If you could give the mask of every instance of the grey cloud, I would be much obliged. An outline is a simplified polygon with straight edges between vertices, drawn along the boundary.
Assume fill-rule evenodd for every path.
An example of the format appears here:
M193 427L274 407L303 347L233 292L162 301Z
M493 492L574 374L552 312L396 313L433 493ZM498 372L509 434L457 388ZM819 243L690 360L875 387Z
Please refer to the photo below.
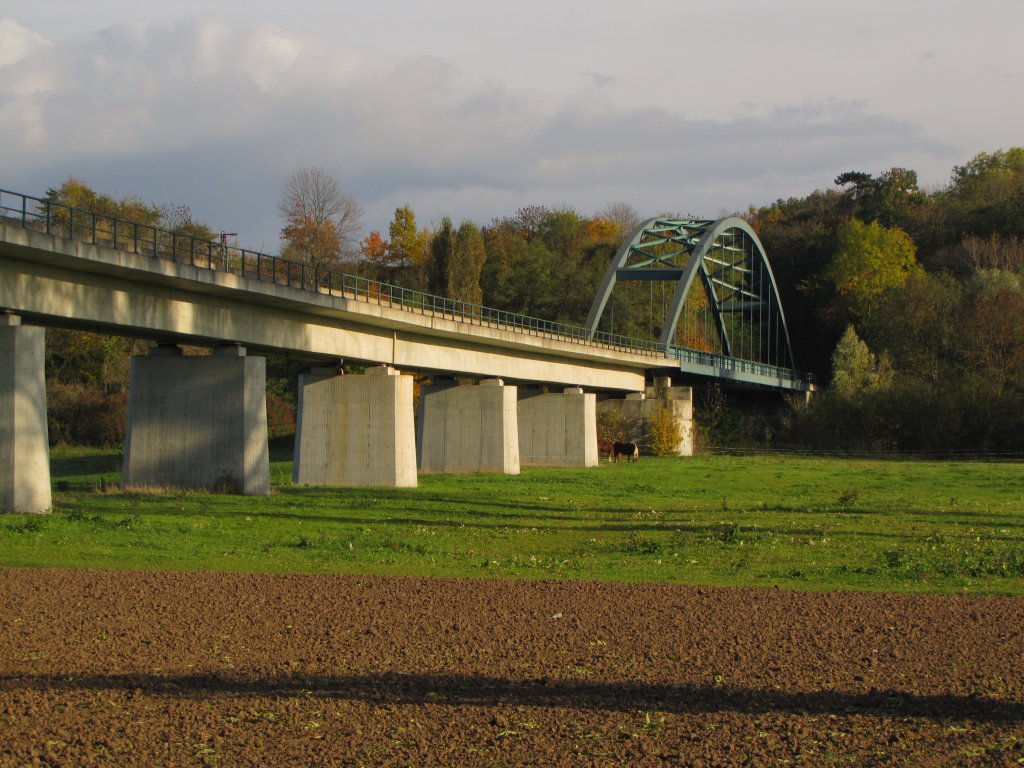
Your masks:
M587 213L612 200L628 200L643 211L688 210L713 214L828 185L837 172L850 168L885 169L905 153L932 158L949 168L951 149L928 139L921 127L871 112L866 104L840 101L800 105L718 119L695 119L659 103L629 110L592 97L593 88L564 97L512 90L495 83L475 83L453 63L436 57L384 62L361 50L338 50L268 25L237 27L215 18L173 24L115 28L66 40L59 46L36 45L20 60L0 68L0 156L5 173L0 185L37 193L73 173L112 195L134 193L150 201L184 203L213 227L243 232L243 244L275 249L279 225L275 204L283 177L300 164L322 165L367 207L371 228L385 229L393 207L407 202L423 208L427 220L440 213L485 222L525 204L569 204Z
M586 72L581 75L581 77L591 84L598 88L606 88L616 84L617 80L615 77L599 72Z

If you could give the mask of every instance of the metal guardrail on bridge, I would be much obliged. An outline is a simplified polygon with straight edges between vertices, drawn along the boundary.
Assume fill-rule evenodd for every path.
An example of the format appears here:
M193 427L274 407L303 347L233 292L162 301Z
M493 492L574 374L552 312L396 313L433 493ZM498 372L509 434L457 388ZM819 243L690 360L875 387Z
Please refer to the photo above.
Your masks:
M816 383L816 378L813 374L741 359L728 357L707 352L672 346L667 351L667 356L686 362L701 366L711 367L721 371L733 371L774 380L806 385Z
M352 299L454 320L459 322L654 357L669 357L721 369L768 376L780 380L806 384L814 383L813 375L705 352L661 345L656 342L602 332L592 333L585 328L468 303L346 273L312 267L302 263L152 226L72 207L0 188L0 220L37 231L204 269L216 270L315 293Z

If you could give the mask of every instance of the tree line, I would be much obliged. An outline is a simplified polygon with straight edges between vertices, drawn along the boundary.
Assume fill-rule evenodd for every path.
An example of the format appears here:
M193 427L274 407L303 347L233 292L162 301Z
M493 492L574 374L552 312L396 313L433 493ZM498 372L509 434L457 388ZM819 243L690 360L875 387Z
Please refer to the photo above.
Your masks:
M741 212L761 238L778 283L798 369L817 374L824 390L806 403L796 400L771 409L726 408L726 397L714 387L704 387L698 410L703 444L742 444L897 451L1010 452L1024 446L1021 400L1024 378L1024 148L981 153L952 171L948 185L922 190L914 170L894 167L878 174L852 170L839 175L829 187ZM363 207L324 169L305 166L285 179L280 200L282 256L322 269L337 270L493 308L581 326L611 258L642 218L629 203L614 203L589 216L566 207L527 206L483 225L447 217L422 227L410 205L397 208L387 230L363 233ZM116 416L76 421L60 405L123 400L128 359L139 343L69 331L53 331L47 343L52 407L63 414L51 422L51 438L71 442L117 441ZM116 200L93 191L82 181L71 179L48 191L47 199L208 239L218 236L183 206L145 204L135 198ZM642 338L655 338L666 299L664 286L619 284L602 321L604 330ZM287 432L294 393L294 364L271 360L270 387L280 432Z
M430 227L421 227L411 206L397 207L386 234L376 230L357 240L364 212L355 200L343 192L335 179L318 167L305 167L288 176L279 209L286 223L282 231L282 256L320 268L338 270L474 304L566 322L582 323L606 265L626 234L640 222L639 214L626 203L613 203L594 216L584 216L569 208L525 207L510 216L497 218L484 227L466 219L457 223L448 215Z
M749 210L748 218L761 237L777 277L799 367L814 371L829 385L823 395L786 411L775 426L780 442L808 447L911 452L1012 452L1024 449L1024 182L1024 148L981 153L952 171L949 183L936 190L920 189L915 171L895 167L878 175L848 171L835 179L835 187Z

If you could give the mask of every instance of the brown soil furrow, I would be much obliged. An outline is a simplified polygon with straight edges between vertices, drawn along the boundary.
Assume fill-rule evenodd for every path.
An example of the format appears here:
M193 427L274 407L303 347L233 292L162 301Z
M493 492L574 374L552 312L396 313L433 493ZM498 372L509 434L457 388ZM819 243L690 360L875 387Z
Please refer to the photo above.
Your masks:
M335 576L288 576L0 569L0 765L646 765L1019 765L1024 756L1024 607L1023 599L835 593L581 582L524 582Z

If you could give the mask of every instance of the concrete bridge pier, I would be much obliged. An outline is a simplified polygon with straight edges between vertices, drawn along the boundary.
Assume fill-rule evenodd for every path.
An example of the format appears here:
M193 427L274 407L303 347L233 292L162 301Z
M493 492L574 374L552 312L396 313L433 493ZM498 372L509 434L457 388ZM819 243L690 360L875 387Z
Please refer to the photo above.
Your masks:
M340 375L336 369L314 368L310 374L300 376L293 477L293 483L306 485L417 487L413 408L413 379L386 365L368 368L364 375Z
M475 386L458 386L453 379L445 379L420 389L420 416L417 428L418 468L425 473L460 473L487 472L517 475L520 471L517 407L517 387L505 385L501 379L485 379Z
M692 418L693 412L692 388L672 386L671 381L668 377L659 377L654 380L654 385L646 388L644 392L629 393L624 399L613 399L605 400L598 404L598 411L616 409L622 412L628 440L637 442L642 452L646 452L650 437L651 422L662 410L667 409L680 427L680 440L676 447L675 456L692 456L694 451Z
M681 436L675 452L677 456L694 456L693 399L693 388L686 386L673 386L670 377L656 377L651 387L647 387L646 392L648 400L658 403L658 407L667 408L672 414L679 426Z
M234 344L222 345L210 356L184 356L180 347L163 343L144 356L134 356L131 360L127 425L124 456L123 487L217 488L249 495L270 495L270 480L265 390L266 364L263 357L247 357L245 348Z
M519 454L523 466L561 466L592 467L598 464L596 420L596 394L584 392L582 388L570 387L559 393L538 394L521 398L518 403Z
M20 316L3 312L0 316L0 512L39 513L51 510L51 496L45 380L45 331L43 327L22 326Z

